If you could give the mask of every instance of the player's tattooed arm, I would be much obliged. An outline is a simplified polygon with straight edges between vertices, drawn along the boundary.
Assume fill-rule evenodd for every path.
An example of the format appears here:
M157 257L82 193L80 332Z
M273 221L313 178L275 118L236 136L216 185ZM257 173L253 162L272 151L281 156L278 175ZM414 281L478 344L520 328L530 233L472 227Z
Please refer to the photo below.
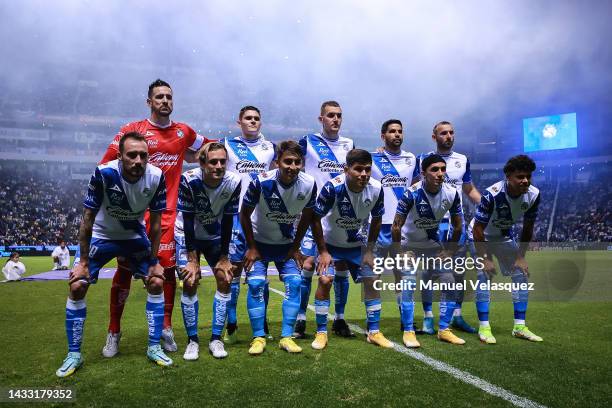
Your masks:
M78 264L75 265L69 276L69 285L79 280L89 278L88 265L91 239L94 221L98 211L90 208L84 208L82 219L79 230L79 239L81 258Z

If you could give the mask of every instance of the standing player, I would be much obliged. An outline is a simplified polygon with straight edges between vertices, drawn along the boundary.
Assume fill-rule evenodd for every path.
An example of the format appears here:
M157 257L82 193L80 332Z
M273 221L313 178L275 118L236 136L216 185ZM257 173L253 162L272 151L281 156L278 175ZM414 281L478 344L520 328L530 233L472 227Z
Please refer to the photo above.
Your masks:
M189 340L184 356L184 360L197 360L199 355L198 320L199 304L197 294L197 288L200 278L200 256L204 255L216 278L217 290L214 296L213 305L212 332L209 344L209 352L216 358L223 358L227 356L221 337L227 314L227 307L230 297L230 286L232 279L232 265L228 256L234 216L237 212L241 188L240 176L226 171L227 151L223 144L216 142L205 144L199 153L200 168L187 171L182 175L179 189L178 206L178 214L175 226L176 253L179 272L184 283L181 304L183 319Z
M81 253L85 254L71 271L69 280L70 292L66 306L66 329L69 352L61 367L55 373L60 377L66 377L72 374L82 365L81 348L86 311L85 296L90 284L97 281L99 270L112 259L119 256L127 259L135 276L146 276L147 294L146 313L149 329L149 345L147 353L148 358L162 366L172 365L172 360L166 356L159 345L163 321L164 300L162 294L163 268L159 265L157 257L161 234L161 213L166 207L166 190L164 176L159 168L147 164L148 152L145 136L134 132L123 134L119 142L118 159L98 166L88 185L88 190L83 203L84 209L79 235ZM148 208L150 212L150 242L145 231L144 214Z
M64 270L69 269L70 263L70 257L69 250L66 246L65 240L61 240L58 246L54 248L54 249L51 255L53 260L54 264L53 270Z
M135 131L145 136L149 150L149 162L162 170L167 184L167 206L162 215L162 234L159 253L159 261L164 270L164 278L163 287L165 304L164 315L164 329L162 333L162 345L166 351L176 351L177 347L172 329L171 319L176 289L174 227L178 189L184 159L189 162L198 161L194 154L207 140L185 124L169 120L173 109L173 91L168 83L159 79L149 85L147 102L151 112L149 119L130 123L123 127L116 136L101 161L102 164L112 160L117 156L118 142L123 134ZM121 335L120 322L126 300L130 292L131 275L128 263L119 260L117 270L113 278L110 300L110 320L107 338L103 351L104 357L114 357L118 352ZM145 214L145 224L149 219Z
M319 234L318 230L322 225L324 242L317 242L319 253L327 256L327 250L333 259L333 265L329 270L320 272L318 286L315 296L315 308L317 328L315 339L312 343L312 348L320 350L326 347L328 342L327 329L327 320L330 301L330 289L339 264L346 264L355 282L363 284L363 288L367 327L367 341L385 348L393 347L392 343L384 337L379 328L381 309L380 292L374 289L374 282L381 278L372 271L374 259L373 251L379 234L384 210L384 193L379 182L371 178L372 162L371 154L361 149L354 149L347 154L344 175L336 177L325 184L317 198L313 226L315 239ZM370 226L364 253L362 255L363 239L359 231L371 216Z
M444 262L435 263L434 260L443 260L452 256L456 251L456 244L461 233L462 211L459 191L445 182L446 162L440 155L432 154L423 158L421 162L422 181L410 187L405 193L398 204L392 228L393 242L402 245L409 256L416 256L422 259L425 264L422 271L423 281L429 281L433 278L439 278L442 284L449 285L454 284L453 270L444 267ZM454 335L449 327L455 305L455 290L443 290L440 299L440 316L438 336L440 340L459 345L464 344L464 340ZM401 312L402 325L404 330L403 341L407 347L419 347L413 328L414 305L413 300L413 290L406 289L402 291ZM451 215L453 227L453 235L445 250L438 235L439 223L448 211ZM401 272L407 285L415 281L414 276L415 271L407 270ZM432 303L431 296L423 300Z
M240 110L237 122L241 129L241 135L234 138L227 138L223 140L228 152L228 159L227 168L241 177L241 203L250 182L260 174L274 167L275 149L274 144L266 140L260 132L262 124L260 110L253 106L244 106ZM227 328L224 341L229 344L235 344L237 337L236 333L237 325L237 304L240 291L240 279L243 267L243 262L246 251L246 243L238 215L235 216L232 237L232 241L230 245L230 259L236 268L231 285L231 297L228 307ZM264 291L267 305L268 293L268 285L266 281ZM267 318L264 323L267 331Z
M419 162L424 156L434 153L440 155L447 163L445 182L458 190L460 199L462 200L462 192L467 195L470 201L476 205L480 203L481 195L472 182L469 159L464 155L453 151L454 139L455 132L452 124L447 121L440 121L433 128L432 138L436 144L436 151L428 153L417 158L417 172L419 167ZM458 289L456 298L457 304L452 321L452 326L465 332L476 333L475 329L464 320L461 313L464 291ZM423 331L428 334L434 334L434 323L431 303L423 301L423 307L425 316L423 322ZM453 234L449 214L446 214L440 225L440 234L443 241ZM456 282L464 282L464 274L454 274ZM465 225L461 234L460 242L465 244ZM428 299L431 295L425 291L422 296ZM459 252L465 255L465 247Z
M380 181L384 191L385 206L387 210L383 216L381 228L377 243L376 256L382 258L392 256L391 249L392 238L391 229L394 217L394 211L405 191L412 183L416 167L416 158L412 153L402 150L403 136L403 127L401 121L396 119L390 119L383 123L381 129L381 137L384 148L379 152L373 153L372 178ZM401 294L398 294L398 305L401 309ZM397 281L401 276L396 276Z
M314 177L320 189L331 179L343 174L347 153L354 148L353 140L339 135L340 128L342 123L342 111L337 101L327 101L322 104L319 119L322 126L322 132L304 136L299 142L305 157L305 171ZM309 300L315 263L316 247L310 230L303 241L301 249L306 258L302 272L301 295L301 303L294 335L297 339L305 337L306 317L306 310ZM335 310L336 316L332 328L335 334L345 337L354 337L344 319L344 312L349 290L348 265L340 260L337 264L336 274L334 282L335 302Z
M269 262L274 262L285 287L285 296L282 306L283 317L281 339L278 347L290 353L298 353L303 350L291 339L300 303L300 270L302 259L299 249L303 237L312 220L317 190L314 178L300 171L303 163L303 155L300 147L295 141L285 141L280 144L277 157L277 169L261 174L251 182L244 198L240 216L248 247L245 260L249 293L247 300L247 307L253 331L253 339L248 354L255 355L263 354L266 344L264 333L265 306L264 290ZM293 225L299 216L300 219L296 231Z
M527 287L529 272L525 254L533 235L534 224L537 216L540 199L539 190L530 184L532 174L537 167L532 159L524 155L518 155L508 160L504 167L506 179L488 187L474 216L473 236L478 256L484 258L484 269L478 272L479 288L476 294L476 303L480 326L478 331L480 340L488 344L495 344L496 340L492 333L488 320L490 297L489 291L481 289L480 284L489 283L496 271L492 256L496 256L503 276L512 276L512 295L514 310L514 324L512 336L536 342L544 341L541 337L536 335L527 328L525 321L528 299ZM511 229L522 218L523 226L519 244L512 235Z

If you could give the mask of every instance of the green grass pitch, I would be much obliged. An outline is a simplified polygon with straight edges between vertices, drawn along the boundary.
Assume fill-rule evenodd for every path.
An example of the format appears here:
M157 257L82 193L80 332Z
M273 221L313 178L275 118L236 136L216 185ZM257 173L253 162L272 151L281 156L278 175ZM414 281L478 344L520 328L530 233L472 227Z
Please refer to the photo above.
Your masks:
M310 349L311 339L298 341L305 351L297 356L279 351L277 341L271 342L262 356L252 357L247 354L251 328L246 311L246 287L242 287L239 303L239 344L227 346L230 356L224 360L215 360L207 352L214 281L209 278L203 280L199 293L201 353L199 361L186 363L182 358L186 339L180 311L179 291L175 304L174 325L180 352L171 354L176 364L167 370L154 365L145 356L147 333L144 309L146 294L140 281L134 281L123 319L120 355L106 360L101 354L107 329L110 280L102 280L91 288L87 297L88 313L85 329L83 352L85 364L73 377L61 380L54 376L66 353L64 314L67 286L64 281L0 283L0 325L3 335L0 350L0 387L71 387L76 390L77 406L157 406L180 407L209 406L374 406L378 407L421 406L483 407L512 406L509 402L489 394L394 350L384 350L366 343L363 337L343 339L330 335L329 347L321 352ZM468 341L465 346L454 346L437 341L434 336L419 336L422 353L460 369L520 396L549 407L566 406L580 407L609 406L612 396L611 301L600 300L567 302L537 301L530 302L527 318L529 327L546 340L538 344L512 338L512 305L508 302L493 303L490 320L499 344L492 346L482 345L475 335L459 334ZM609 265L610 255L601 251L588 254L588 272L583 284L584 290L598 293L610 288ZM401 344L398 309L392 300L383 304L381 330L392 340ZM352 323L364 328L364 310L358 286L352 283L346 317ZM269 314L272 333L279 339L282 297L271 292ZM49 269L49 258L23 258L29 275ZM530 269L534 271L553 261L554 253L529 253ZM466 302L463 313L469 323L477 323L474 302ZM277 277L270 276L272 288L283 289ZM314 315L309 310L307 330L314 329ZM416 321L421 322L421 306L416 303Z

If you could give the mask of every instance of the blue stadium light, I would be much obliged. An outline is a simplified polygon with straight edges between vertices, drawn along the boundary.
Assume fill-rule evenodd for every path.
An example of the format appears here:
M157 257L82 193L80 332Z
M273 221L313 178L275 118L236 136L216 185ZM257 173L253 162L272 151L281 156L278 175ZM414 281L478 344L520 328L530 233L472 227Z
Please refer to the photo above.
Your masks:
M576 113L561 114L523 119L524 147L524 152L533 152L547 150L553 150L573 148L578 147L577 138L577 124Z

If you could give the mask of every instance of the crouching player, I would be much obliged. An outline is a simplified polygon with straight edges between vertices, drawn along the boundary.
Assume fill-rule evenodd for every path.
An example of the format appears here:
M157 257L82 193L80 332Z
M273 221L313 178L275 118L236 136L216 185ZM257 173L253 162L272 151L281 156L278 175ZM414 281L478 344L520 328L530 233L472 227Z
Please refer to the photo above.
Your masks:
M282 331L279 347L290 353L298 353L303 350L291 339L300 304L300 293L302 256L299 250L301 241L312 222L317 189L314 178L301 171L303 156L300 146L294 140L280 143L277 155L277 169L261 174L250 183L242 204L240 219L248 249L245 258L245 265L248 287L247 308L253 332L253 340L249 349L249 354L256 355L263 353L266 343L264 327L265 313L265 305L264 292L269 262L274 262L285 287L285 297L282 304ZM296 232L293 224L300 217Z
M181 298L183 318L189 340L184 355L184 360L197 360L199 356L198 319L199 304L197 294L197 288L200 278L200 256L204 255L215 276L217 287L213 302L212 333L209 344L209 352L216 358L223 358L227 356L221 337L227 316L227 306L231 296L230 287L233 278L232 265L228 257L234 215L238 213L238 205L241 188L241 180L237 174L226 171L227 151L222 143L213 142L205 145L199 152L200 168L189 170L182 175L179 188L178 209L179 213L175 226L175 235L179 276L183 281L183 292Z
M148 150L146 139L140 133L130 132L122 136L119 142L118 159L97 167L89 183L87 192L83 203L84 209L79 235L81 259L74 267L69 276L70 291L66 306L66 329L69 352L61 367L55 372L58 377L66 377L74 373L82 364L81 349L86 311L85 297L90 284L96 282L100 269L113 258L120 256L128 259L135 276L145 276L148 294L146 305L149 339L148 358L162 366L172 365L172 360L165 355L160 346L164 314L164 300L162 291L163 269L159 264L156 256L159 247L161 234L161 212L166 209L166 188L164 176L159 168L148 164ZM148 208L150 212L150 242L145 232L144 213Z
M440 155L432 154L421 160L422 181L408 188L398 203L396 213L392 227L392 238L395 246L401 245L407 256L421 258L426 263L422 269L422 283L431 283L433 279L437 279L449 289L441 291L438 339L454 344L465 344L464 340L454 335L449 327L456 304L455 298L453 269L445 268L445 259L451 257L456 251L462 228L462 210L458 191L444 182L446 170L446 163ZM414 307L413 294L416 283L415 278L416 271L410 269L401 272L404 281L400 311L403 329L403 343L408 347L420 347L413 330ZM441 244L438 232L439 224L448 210L453 228L453 234L445 249ZM424 293L424 301L432 302L431 290Z
M529 272L525 254L533 235L533 229L540 200L539 190L530 184L532 173L537 168L532 159L524 155L518 155L508 160L504 167L506 179L487 188L475 213L473 229L473 238L478 256L483 257L484 269L478 272L479 285L476 294L476 306L480 323L479 332L479 339L488 344L495 344L496 340L492 333L488 317L489 313L490 295L489 290L482 288L480 284L490 282L496 271L492 256L496 257L503 275L511 277L513 285L512 292L514 311L514 326L512 336L536 342L544 340L530 331L525 324L528 296L527 288ZM523 225L519 244L511 233L512 228L522 217Z
M330 300L330 289L334 279L335 271L344 268L349 270L355 282L363 284L367 329L367 341L385 348L392 348L392 344L379 330L381 307L380 293L374 289L374 282L381 278L373 273L373 251L379 234L384 212L384 194L380 182L370 178L372 170L372 155L366 151L361 149L354 149L347 154L344 174L329 181L323 186L316 203L312 234L318 234L319 227L323 229L324 242L317 242L320 258L331 256L334 264L326 271L320 270L317 290L315 296L315 308L317 328L315 339L312 343L313 349L324 349L328 343L327 330L327 323ZM371 215L371 219L365 251L362 256L363 238L360 233L361 226Z

